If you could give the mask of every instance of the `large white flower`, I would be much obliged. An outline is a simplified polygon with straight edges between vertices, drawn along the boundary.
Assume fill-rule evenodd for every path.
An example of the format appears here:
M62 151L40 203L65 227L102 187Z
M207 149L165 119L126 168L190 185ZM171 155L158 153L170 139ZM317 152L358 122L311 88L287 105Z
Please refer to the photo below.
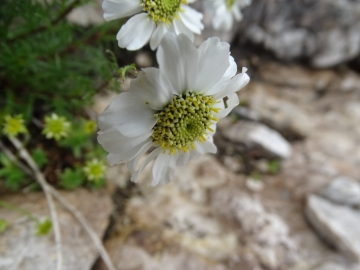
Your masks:
M234 19L238 22L242 20L243 16L241 12L241 9L251 4L251 0L207 0L206 2L209 10L213 17L212 22L214 29L227 31L231 30L233 23Z
M154 160L152 185L165 184L171 181L177 166L185 165L189 161L202 154L217 152L216 147L213 143L213 137L218 119L226 116L240 102L236 92L246 85L249 81L249 77L246 73L246 68L236 76L237 68L233 58L229 54L229 44L221 41L217 38L209 38L198 49L185 34L177 36L170 33L163 38L156 55L160 68L147 68L142 70L137 78L131 81L129 92L122 93L113 99L110 105L99 117L99 127L98 140L105 150L109 152L108 159L111 165L127 162L128 167L133 173L131 180L136 182L139 174L150 161ZM142 164L138 165L140 159L150 148L153 149Z
M178 35L182 33L186 35L193 41L194 34L200 34L204 27L201 21L203 15L188 6L187 3L191 3L197 0L104 0L102 4L104 11L104 19L108 21L115 19L127 17L134 15L121 28L117 35L118 44L120 48L125 48L129 50L138 50L150 41L151 50L155 50L166 33L170 31Z

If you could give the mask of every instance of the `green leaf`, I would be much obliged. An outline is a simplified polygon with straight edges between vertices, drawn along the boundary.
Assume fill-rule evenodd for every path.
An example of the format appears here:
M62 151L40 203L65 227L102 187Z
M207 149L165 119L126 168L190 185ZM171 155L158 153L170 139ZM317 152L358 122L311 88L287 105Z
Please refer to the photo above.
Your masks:
M85 177L82 169L78 168L73 170L69 168L67 168L63 173L59 175L60 181L59 183L61 187L65 188L66 189L74 189L80 186L84 183Z
M124 80L129 73L136 73L137 70L135 64L133 63L134 64L127 65L121 68L120 68L118 72L119 72L121 78Z
M104 187L105 183L106 183L106 179L99 179L95 181L88 181L88 185L93 188L100 188Z
M41 236L47 235L52 229L52 222L48 219L47 219L42 222L38 222L36 225L36 235Z
M84 126L85 125L84 121L76 121L78 122L73 122L71 131L68 136L61 141L59 143L60 146L70 148L76 158L80 158L82 153L82 150L86 147L90 145L91 145L91 140L92 134L90 134L86 133Z
M273 161L269 161L268 164L268 169L271 174L275 174L279 173L280 169L280 162L277 160L271 160Z
M6 220L2 219L0 219L0 233L4 232L7 228L8 226L8 224Z
M46 153L40 148L36 148L32 153L32 157L39 167L40 168L41 168L46 164L48 163L48 159Z

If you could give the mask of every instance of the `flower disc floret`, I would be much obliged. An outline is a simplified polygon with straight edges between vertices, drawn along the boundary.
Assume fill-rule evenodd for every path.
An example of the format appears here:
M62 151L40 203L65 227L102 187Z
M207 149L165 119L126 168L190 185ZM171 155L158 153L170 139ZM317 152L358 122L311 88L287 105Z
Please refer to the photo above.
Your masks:
M58 141L63 137L67 137L70 129L70 122L67 122L65 117L60 117L56 114L54 113L49 117L50 116L45 116L45 127L43 130L43 134L45 134L46 138L50 139L53 138Z
M194 142L199 141L203 142L206 141L206 135L208 135L208 131L215 132L211 127L218 119L213 116L213 112L218 112L218 109L213 106L217 103L212 96L206 96L202 94L192 93L190 92L185 94L173 97L173 101L169 104L160 112L155 114L157 122L153 129L152 137L155 144L159 145L166 153L175 153L181 150L186 153L189 149L194 149Z
M235 2L235 0L226 0L226 5L228 10L232 10L231 9L233 6Z
M143 11L147 12L154 22L159 23L164 22L168 23L172 22L175 17L177 16L177 12L180 11L180 7L182 3L187 4L186 0L142 0L141 6L143 9Z
M3 133L9 137L13 137L19 134L20 133L27 133L27 130L24 124L24 120L22 116L23 115L17 115L13 117L9 115L6 115L4 119L5 121L3 129Z
M85 168L83 169L85 173L87 178L90 181L103 179L105 175L106 166L102 162L96 159L92 159L94 160L87 162Z

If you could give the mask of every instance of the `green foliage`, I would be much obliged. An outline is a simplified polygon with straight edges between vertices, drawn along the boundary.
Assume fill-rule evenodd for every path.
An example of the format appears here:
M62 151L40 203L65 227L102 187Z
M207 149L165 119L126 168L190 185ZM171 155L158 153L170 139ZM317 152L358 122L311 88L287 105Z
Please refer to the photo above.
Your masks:
M94 135L88 132L85 126L86 126L86 122L83 120L79 120L81 121L74 121L72 124L71 135L59 142L59 145L63 147L67 147L71 149L75 157L80 158L82 152L86 147L88 150L93 147L92 146L91 137Z
M46 153L40 148L36 148L36 149L32 151L32 157L39 167L40 168L41 168L48 163L48 159Z
M59 183L61 187L62 187L66 189L74 189L80 186L84 183L85 179L85 177L82 169L79 168L73 169L66 168L64 172L59 175L60 181Z
M6 220L2 219L0 219L0 233L4 232L7 228L8 226L8 224Z
M119 73L121 78L124 80L126 77L127 76L133 73L136 73L137 71L135 64L129 64L131 65L127 65L119 69Z
M47 219L42 222L38 222L36 225L36 235L40 236L44 236L48 234L52 229L52 222L48 219Z
M92 97L96 92L97 86L112 79L112 71L107 59L104 54L104 48L107 40L113 39L113 33L109 34L110 24L91 27L85 30L81 27L70 23L63 19L57 20L71 7L73 3L82 1L47 1L42 4L36 1L10 0L3 0L0 19L0 53L1 57L0 68L0 78L6 99L4 110L8 113L23 113L25 120L30 120L38 105L46 111L56 111L59 115L70 116L74 111L92 103ZM14 95L15 90L20 95Z
M11 190L17 190L21 184L22 184L26 177L25 173L20 169L4 155L0 153L0 164L2 165L0 168L0 179L4 179L5 183L5 187L9 188Z
M94 189L98 188L102 188L105 185L106 181L104 178L103 179L99 179L95 181L89 181L88 183L89 187L96 188Z
M273 161L269 161L268 164L268 169L271 174L275 174L279 173L280 169L280 164L279 160L271 160Z
M122 74L127 75L134 71L134 65L127 66L120 70L114 53L119 52L119 48L114 40L114 36L120 27L119 21L93 26L83 27L67 21L67 14L73 9L93 0L60 0L44 1L0 0L0 111L0 127L1 131L8 124L6 131L20 138L40 169L44 170L45 177L51 176L57 178L53 171L60 171L57 179L51 179L51 183L57 184L67 189L73 189L83 184L85 177L81 169L89 158L103 159L104 154L95 141L96 123L88 121L80 117L86 115L84 107L91 105L94 96L105 88L118 92L120 88L117 79ZM14 164L3 155L0 155L0 181L4 181L4 185L9 189L16 190L26 183L32 185L27 176ZM72 123L66 135L57 140L46 140L45 135L50 138L55 138L50 131L46 130L46 135L42 134L42 130L46 129L46 116L55 114L65 118ZM18 125L9 125L6 115L14 116L22 114L24 126L27 132L12 132L19 131ZM0 134L0 140L4 140L4 145L8 143L7 137ZM16 156L16 151L11 149ZM111 53L106 54L106 50Z
M251 175L251 178L255 180L260 181L262 180L262 174L259 172L258 171L254 171Z

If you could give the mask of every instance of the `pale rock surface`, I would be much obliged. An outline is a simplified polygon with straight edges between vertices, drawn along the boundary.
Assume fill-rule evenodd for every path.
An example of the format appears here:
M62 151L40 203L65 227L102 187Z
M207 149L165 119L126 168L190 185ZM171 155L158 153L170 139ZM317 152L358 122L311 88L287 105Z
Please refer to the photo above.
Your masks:
M272 269L287 269L281 267L294 265L298 259L298 248L296 242L291 239L288 227L282 218L265 210L260 200L256 199L242 191L244 179L230 172L212 157L208 156L203 156L187 165L176 173L174 181L167 185L154 188L150 188L151 169L146 169L139 179L139 185L141 196L133 196L127 204L125 210L126 216L117 221L117 227L115 235L106 242L106 246L118 269L129 269L149 270L162 269L166 270L185 269L204 270L211 269L262 269L262 265ZM100 269L106 268L101 262Z
M278 131L282 134L288 137L306 137L311 133L313 125L311 118L306 114L304 110L294 104L275 97L268 94L264 88L258 88L253 94L249 102L249 105L251 109L259 114L262 122L273 128Z
M226 132L222 133L225 138L233 143L245 145L245 148L250 149L258 149L262 151L265 156L272 157L277 157L285 159L291 155L291 145L282 137L280 133L262 124L258 123L254 123L243 121L238 121L238 122L227 127Z
M56 269L56 251L53 231L45 236L36 236L36 223L27 217L15 211L0 207L0 217L8 222L10 226L1 234L0 249L0 270L49 270ZM70 213L59 204L55 204L61 229L63 245L63 269L70 270L90 270L97 259L99 255L91 239L78 222ZM84 189L79 189L74 192L61 192L62 195L80 211L89 222L99 237L102 238L109 223L109 217L113 209L112 201L109 194L101 190L95 191L88 191ZM41 220L49 218L47 202L43 193L39 192L38 193L20 194L8 195L0 199L6 202L12 204L25 210Z
M360 262L360 211L355 210L350 208L332 203L327 200L315 195L310 195L307 199L306 211L305 212L309 221L323 239L332 245L349 258L357 262Z
M305 58L309 60L314 67L328 67L354 59L359 55L360 49L360 5L359 1L343 0L304 1L300 0L279 0L271 1L263 0L253 1L253 2L244 12L244 19L239 28L241 40L248 40L265 48L271 51L279 58L287 60L297 58Z
M339 204L343 204L351 206L356 206L360 205L360 183L349 177L341 176L336 178L327 186L322 190L320 194L324 197L334 202Z

